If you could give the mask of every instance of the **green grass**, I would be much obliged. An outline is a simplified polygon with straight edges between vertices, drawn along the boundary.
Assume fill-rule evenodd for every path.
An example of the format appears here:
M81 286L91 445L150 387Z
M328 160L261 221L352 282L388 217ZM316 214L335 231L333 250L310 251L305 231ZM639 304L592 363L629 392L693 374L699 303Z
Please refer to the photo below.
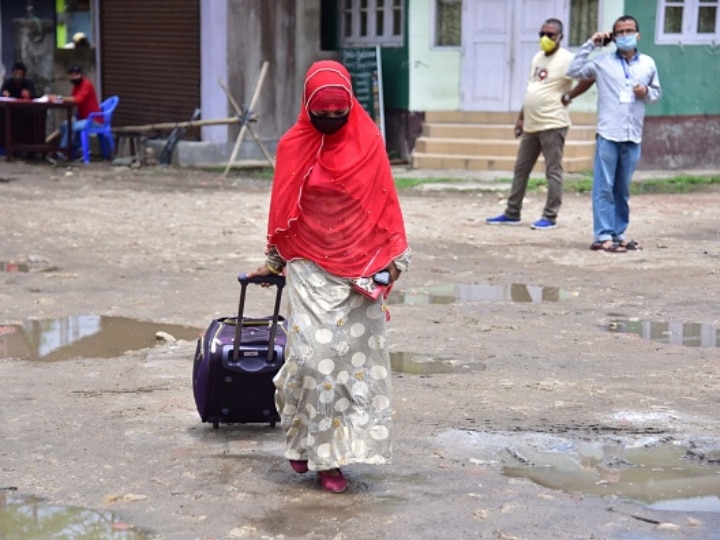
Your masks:
M681 175L665 179L653 179L631 184L631 193L639 194L642 193L685 193L699 190L707 186L720 185L720 175L700 176Z
M463 181L461 179L444 177L420 178L414 178L396 177L394 180L396 188L400 189L403 188L409 188L424 184L432 183L455 182Z
M720 175L699 176L685 175L680 175L672 177L631 182L631 194L668 193L686 193L699 190L708 187L720 185ZM427 183L462 182L463 179L442 177L414 178L399 177L394 180L397 188L408 188ZM588 193L592 191L592 176L588 174L580 178L565 178L563 192L570 193ZM528 180L528 192L538 191L546 186L545 178L535 177ZM506 184L509 190L512 178L498 178L491 182L498 184Z
M698 190L708 186L720 185L720 176L716 175L706 176L679 175L673 177L643 180L644 181L633 181L630 186L631 194L670 193L686 193ZM566 179L564 182L564 192L584 193L591 192L592 188L592 176L587 176L579 179ZM532 189L536 189L545 184L545 179L532 179L529 183L529 190L532 183Z
M720 175L697 176L689 175L680 175L672 177L631 182L631 194L670 193L686 193L700 190L707 187L720 186ZM395 184L398 189L411 188L422 184L437 183L463 182L467 179L439 176L423 178L395 177ZM585 173L581 178L576 176L564 179L564 193L589 193L592 189L592 173ZM257 168L231 168L231 174L258 179L273 180L273 169L269 167L259 167ZM528 182L528 192L536 192L545 187L547 181L542 177L531 177ZM512 179L508 177L487 181L497 184L506 184L509 191ZM209 167L204 170L216 170L220 172L224 171L224 167Z

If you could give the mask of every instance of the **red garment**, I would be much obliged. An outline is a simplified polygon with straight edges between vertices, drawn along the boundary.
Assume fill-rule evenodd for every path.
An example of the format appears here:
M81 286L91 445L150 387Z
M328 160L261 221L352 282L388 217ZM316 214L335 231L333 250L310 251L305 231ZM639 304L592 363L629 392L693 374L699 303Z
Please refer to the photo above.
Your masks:
M308 110L337 111L351 108L352 102L352 95L348 92L346 88L332 87L326 86L319 89L309 97Z
M80 84L72 86L72 95L75 100L75 104L77 109L77 116L78 120L86 119L91 113L100 112L100 108L98 102L94 86L87 78L83 77ZM97 121L101 120L99 117Z
M336 61L321 61L313 64L306 75L302 106L297 121L280 139L277 151L277 162L272 191L268 227L268 248L275 247L282 258L287 261L300 258L312 260L327 271L337 276L349 278L368 276L384 269L408 248L402 215L383 140L378 127L352 94L350 74ZM313 127L309 117L309 102L320 88L331 87L344 89L351 95L351 107L347 124L334 134L324 135Z

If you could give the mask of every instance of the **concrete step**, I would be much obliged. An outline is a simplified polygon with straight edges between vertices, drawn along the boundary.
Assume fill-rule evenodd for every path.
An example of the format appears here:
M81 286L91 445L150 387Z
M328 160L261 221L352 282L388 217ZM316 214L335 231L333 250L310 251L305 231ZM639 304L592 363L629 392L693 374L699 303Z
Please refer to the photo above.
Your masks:
M507 124L514 125L517 118L517 111L511 112L464 111L425 111L425 123L464 124ZM571 118L573 123L577 125L595 125L597 120L597 115L593 113L571 112Z
M514 140L514 124L474 124L452 123L426 123L423 126L423 137L435 138L482 139L505 139ZM596 127L593 125L572 125L568 131L567 137L566 141L595 141Z
M425 112L423 135L416 140L413 155L413 168L439 169L448 168L455 169L507 171L512 174L520 141L514 137L513 129L517 116L516 112L446 111ZM571 113L573 124L569 130L565 146L563 163L566 172L583 172L592 170L595 147L596 117L595 113ZM541 155L534 169L534 173L544 173L544 161Z
M486 155L500 157L510 157L515 159L519 145L519 140L515 139L462 139L431 137L421 137L416 140L414 153L419 154L475 155ZM566 158L575 158L593 156L596 141L566 141L563 154Z
M412 168L423 169L438 169L507 171L510 177L515 164L515 156L505 156L470 154L464 155L460 154L420 153L415 152L413 156ZM564 156L563 167L565 172L580 173L592 170L593 162L593 157L570 157ZM545 165L541 156L533 169L533 174L543 174Z

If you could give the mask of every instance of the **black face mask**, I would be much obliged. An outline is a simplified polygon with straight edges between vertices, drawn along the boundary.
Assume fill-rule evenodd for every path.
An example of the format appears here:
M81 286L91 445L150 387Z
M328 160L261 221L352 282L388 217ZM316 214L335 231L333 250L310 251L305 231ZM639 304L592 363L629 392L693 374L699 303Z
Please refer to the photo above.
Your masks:
M323 134L329 135L335 133L343 127L348 122L349 113L339 117L334 117L318 116L310 112L310 119L314 127Z
M70 82L75 86L79 85L82 81L82 78L78 78L80 79L71 79Z

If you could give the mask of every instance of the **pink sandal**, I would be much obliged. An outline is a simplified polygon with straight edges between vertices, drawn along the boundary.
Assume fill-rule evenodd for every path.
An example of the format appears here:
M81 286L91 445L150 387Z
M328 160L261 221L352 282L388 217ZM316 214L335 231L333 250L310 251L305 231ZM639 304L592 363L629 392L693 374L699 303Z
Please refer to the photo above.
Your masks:
M321 485L324 489L333 493L341 493L345 491L347 487L347 482L339 468L328 471L318 471L318 475ZM338 474L330 474L336 472Z
M304 461L298 460L289 460L290 465L293 470L297 473L302 474L308 472L308 463L305 459Z

